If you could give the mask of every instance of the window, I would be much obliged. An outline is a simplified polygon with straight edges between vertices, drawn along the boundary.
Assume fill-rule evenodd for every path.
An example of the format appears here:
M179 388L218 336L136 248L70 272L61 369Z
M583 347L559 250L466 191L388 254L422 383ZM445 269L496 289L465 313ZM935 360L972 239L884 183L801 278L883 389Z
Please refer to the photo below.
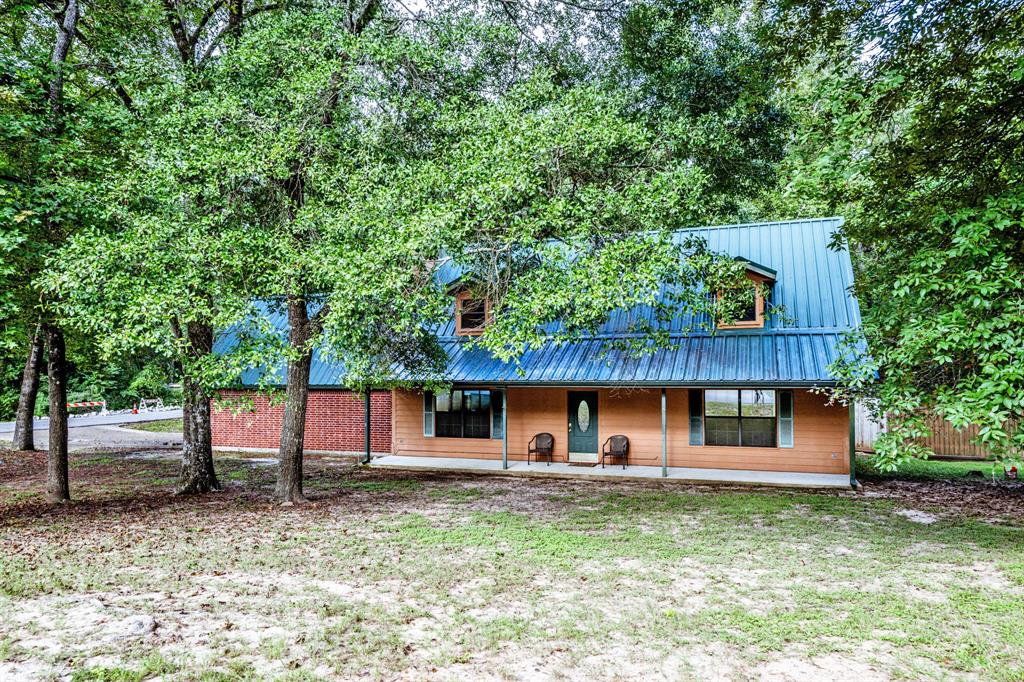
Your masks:
M760 328L764 326L765 311L768 305L767 299L771 294L771 287L774 280L752 272L748 272L747 277L754 283L753 290L753 298L749 305L729 324L719 321L718 329L739 329ZM722 297L721 291L718 295L719 301Z
M462 391L441 392L435 396L435 434L439 437L462 437L463 433L462 424L462 409L463 395Z
M467 291L458 295L456 299L456 333L460 335L477 335L482 333L488 321L490 312L489 302L483 298L471 297Z
M456 390L434 394L426 393L424 401L424 435L429 436L458 438L501 438L500 428L504 406L499 392L487 390Z
M704 444L709 445L739 446L748 447L776 447L777 420L776 395L775 390L705 390L704 395Z
M759 294L755 287L753 298L750 304L735 320L738 323L758 323Z

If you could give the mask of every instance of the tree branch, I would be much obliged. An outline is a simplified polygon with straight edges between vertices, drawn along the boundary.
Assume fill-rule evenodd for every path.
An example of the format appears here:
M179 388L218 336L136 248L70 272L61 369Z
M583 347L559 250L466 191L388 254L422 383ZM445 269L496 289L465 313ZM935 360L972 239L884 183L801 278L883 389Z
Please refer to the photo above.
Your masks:
M205 29L206 26L219 9L223 6L225 0L216 0L206 11L200 19L188 40L190 51L191 54L201 34Z
M179 53L182 63L186 65L192 65L194 62L194 55L180 14L178 11L175 0L163 0L165 18Z
M229 22L228 25L218 32L211 41L197 63L197 68L201 69L212 55L218 46L222 43L225 36L238 29L235 24ZM275 3L253 9L244 16L248 19L263 12L276 10L283 7L283 3Z

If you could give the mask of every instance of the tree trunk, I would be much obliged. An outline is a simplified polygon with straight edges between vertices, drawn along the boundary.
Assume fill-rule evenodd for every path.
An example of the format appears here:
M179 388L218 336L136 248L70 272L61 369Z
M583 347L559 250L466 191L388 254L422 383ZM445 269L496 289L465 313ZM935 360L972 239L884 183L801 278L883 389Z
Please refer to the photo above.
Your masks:
M50 119L50 126L54 132L61 130L63 126L63 105L64 65L74 37L79 17L78 4L77 0L68 0L62 15L59 21L57 35L51 55L51 65L53 69L53 74L48 87L48 94Z
M52 502L65 502L70 500L68 464L67 373L65 341L62 331L52 323L45 326L49 396L49 434L47 480L47 499ZM55 136L64 130L64 107L63 96L65 63L72 45L79 17L78 0L67 0L62 13L59 17L56 37L51 55L52 75L47 88L49 114L48 133ZM59 233L48 214L46 220L53 243L59 240Z
M68 423L66 381L66 364L65 343L62 331L54 325L46 325L46 336L48 364L49 398L49 436L47 482L47 499L51 502L64 502L70 500L68 464Z
M309 342L313 334L305 299L301 297L288 297L289 346L293 356L288 362L286 384L286 399L283 417L279 454L279 468L275 496L286 503L305 502L302 488L303 476L303 458L305 421L308 398L312 349Z
M186 371L183 380L183 448L178 490L178 494L197 494L220 489L215 472L212 449L210 400L202 383L193 376L191 371ZM204 324L191 323L187 325L188 345L187 352L195 359L212 353L213 339L212 327Z
M33 420L40 379L40 365L42 358L44 341L41 327L38 325L32 338L28 356L23 372L12 445L14 450L34 450Z

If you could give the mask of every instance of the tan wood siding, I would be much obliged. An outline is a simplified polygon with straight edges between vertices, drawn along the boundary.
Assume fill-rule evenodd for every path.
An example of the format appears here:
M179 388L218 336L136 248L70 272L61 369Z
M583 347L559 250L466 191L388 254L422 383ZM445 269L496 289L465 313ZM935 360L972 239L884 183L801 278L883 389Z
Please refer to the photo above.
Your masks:
M501 456L502 440L496 439L426 437L423 434L423 393L401 390L396 390L393 400L397 436L393 440L396 455L426 455L442 457L497 458Z
M804 390L794 390L794 448L760 448L689 445L689 411L687 390L669 389L668 397L669 466L828 473L849 473L848 409L842 407L826 405L823 397Z
M848 411L844 408L826 405L822 397L805 391L794 390L794 448L757 448L689 446L688 391L684 389L667 389L668 466L831 473L847 473L849 464L848 442ZM610 435L623 434L630 438L630 464L658 466L661 462L661 432L660 389L615 388L598 390L599 448ZM528 441L537 433L547 431L555 436L555 461L567 461L567 388L510 388L507 401L508 449L510 459L525 459ZM423 437L422 393L396 389L394 399L394 450L395 454L496 459L501 458L501 440Z
M661 424L660 389L640 389L620 388L600 390L598 420L600 448L609 436L619 434L628 436L630 444L629 462L641 465L661 465ZM674 434L669 430L670 441Z

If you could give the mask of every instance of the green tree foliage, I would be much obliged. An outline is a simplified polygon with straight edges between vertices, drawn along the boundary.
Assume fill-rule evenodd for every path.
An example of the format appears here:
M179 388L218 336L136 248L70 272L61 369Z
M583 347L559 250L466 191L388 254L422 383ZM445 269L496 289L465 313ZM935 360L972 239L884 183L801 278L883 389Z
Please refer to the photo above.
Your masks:
M106 73L91 72L86 66L95 56L90 45L82 45L80 35L96 25L90 19L80 18L78 36L74 37L60 70L62 87L56 100L50 89L57 69L51 62L61 7L54 7L52 12L36 3L9 3L0 14L0 33L4 45L0 51L0 251L3 255L0 280L0 416L13 413L30 339L40 321L56 321L38 281L47 261L68 238L81 229L100 228L106 224L97 190L123 159L121 139L131 131L132 121ZM81 359L71 355L72 363Z
M715 310L717 301L705 292L734 287L742 269L733 261L708 252L700 242L674 243L670 231L706 217L705 191L711 179L703 167L673 153L673 141L645 115L631 112L629 94L583 84L566 89L542 73L510 90L504 99L467 109L457 107L438 116L446 146L438 156L425 162L410 191L433 191L412 220L442 226L437 235L442 248L438 267L452 261L466 274L466 283L492 300L494 319L478 343L507 361L550 340L565 341L596 330L614 310L644 305L654 307L655 325L637 318L635 352L646 352L669 342L666 322L684 306L710 320L738 312ZM665 287L670 295L659 301L659 291Z
M283 4L244 2L151 2L142 0L129 6L105 6L100 25L123 29L106 33L104 54L123 91L134 93L128 107L137 123L136 134L119 138L125 163L106 177L101 192L105 216L118 230L83 229L53 261L45 279L48 289L60 296L62 314L78 328L95 339L109 358L146 351L179 366L184 385L185 425L180 490L200 493L216 487L210 439L209 399L213 387L226 384L242 367L259 363L268 335L252 334L253 344L240 344L233 353L213 354L215 331L252 319L253 299L270 254L262 231L247 229L263 194L247 177L234 173L229 154L249 153L247 145L219 155L204 145L217 134L218 121L204 118L217 75L215 66L237 45L249 24L282 8Z
M770 58L767 47L761 40L766 30L763 15L753 11L752 4L741 0L689 2L657 0L633 4L623 18L621 32L621 57L615 70L621 81L619 88L631 93L636 107L641 108L669 143L668 152L699 167L706 177L700 220L719 221L750 215L750 200L775 184L776 166L783 156L789 120L778 94L781 72Z
M876 409L889 415L889 432L877 445L881 461L892 468L908 457L930 454L913 439L926 433L924 412L935 412L958 426L979 425L979 440L1001 456L1013 456L1024 444L1020 420L1024 410L1024 182L1024 10L1019 2L976 0L969 2L825 2L767 4L777 63L790 65L795 76L792 91L800 123L786 170L779 208L824 207L847 217L842 236L855 249L858 294L865 317L863 335L837 367L851 394L874 399Z

